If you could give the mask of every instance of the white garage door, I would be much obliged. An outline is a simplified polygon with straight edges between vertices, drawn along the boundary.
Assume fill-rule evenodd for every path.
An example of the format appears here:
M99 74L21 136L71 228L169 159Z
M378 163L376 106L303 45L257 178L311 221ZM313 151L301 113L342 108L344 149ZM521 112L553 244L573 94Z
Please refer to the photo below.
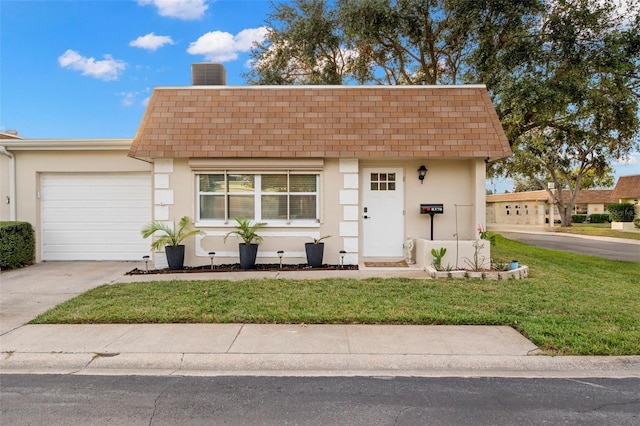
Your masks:
M41 179L42 234L42 260L139 260L150 251L150 241L143 239L140 234L141 228L151 220L151 178L149 174L128 173L106 174L72 173L68 174L42 174Z

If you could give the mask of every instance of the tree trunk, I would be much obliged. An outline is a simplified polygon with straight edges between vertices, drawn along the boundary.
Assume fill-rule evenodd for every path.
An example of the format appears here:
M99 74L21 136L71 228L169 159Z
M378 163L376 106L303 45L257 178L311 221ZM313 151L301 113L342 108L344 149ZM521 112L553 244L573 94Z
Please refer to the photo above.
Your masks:
M572 225L572 214L573 208L568 205L563 208L560 208L561 224L564 227L571 227Z

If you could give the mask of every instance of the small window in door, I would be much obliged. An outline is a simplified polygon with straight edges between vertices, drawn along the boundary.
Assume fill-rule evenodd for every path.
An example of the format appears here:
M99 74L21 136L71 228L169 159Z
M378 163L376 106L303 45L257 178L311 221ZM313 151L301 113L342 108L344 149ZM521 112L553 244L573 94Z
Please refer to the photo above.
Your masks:
M370 185L371 191L396 191L396 173L371 173L370 178Z

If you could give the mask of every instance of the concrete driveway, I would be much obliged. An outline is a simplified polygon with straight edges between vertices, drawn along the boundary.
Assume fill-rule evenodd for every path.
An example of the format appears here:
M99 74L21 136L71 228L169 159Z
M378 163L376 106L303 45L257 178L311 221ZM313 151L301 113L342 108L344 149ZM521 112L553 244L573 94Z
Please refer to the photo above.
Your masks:
M62 302L97 286L115 281L129 271L140 265L136 262L46 262L14 270L0 272L0 335L3 335L21 326L40 314Z

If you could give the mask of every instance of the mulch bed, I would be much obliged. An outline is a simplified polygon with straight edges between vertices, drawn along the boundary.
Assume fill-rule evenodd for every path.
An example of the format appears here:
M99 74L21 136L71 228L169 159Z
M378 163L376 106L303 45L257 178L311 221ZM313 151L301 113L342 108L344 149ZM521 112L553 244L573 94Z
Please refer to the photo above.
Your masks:
M401 261L389 262L364 262L364 265L368 267L407 267L409 266L405 259Z
M262 271L312 271L335 270L358 270L358 265L323 265L314 269L307 264L283 264L281 268L279 264L256 264L255 268L247 270L241 269L239 264L222 264L220 265L208 265L193 267L185 266L182 270L156 269L143 270L136 268L126 273L126 275L140 275L159 274L194 273L221 272L239 272Z

